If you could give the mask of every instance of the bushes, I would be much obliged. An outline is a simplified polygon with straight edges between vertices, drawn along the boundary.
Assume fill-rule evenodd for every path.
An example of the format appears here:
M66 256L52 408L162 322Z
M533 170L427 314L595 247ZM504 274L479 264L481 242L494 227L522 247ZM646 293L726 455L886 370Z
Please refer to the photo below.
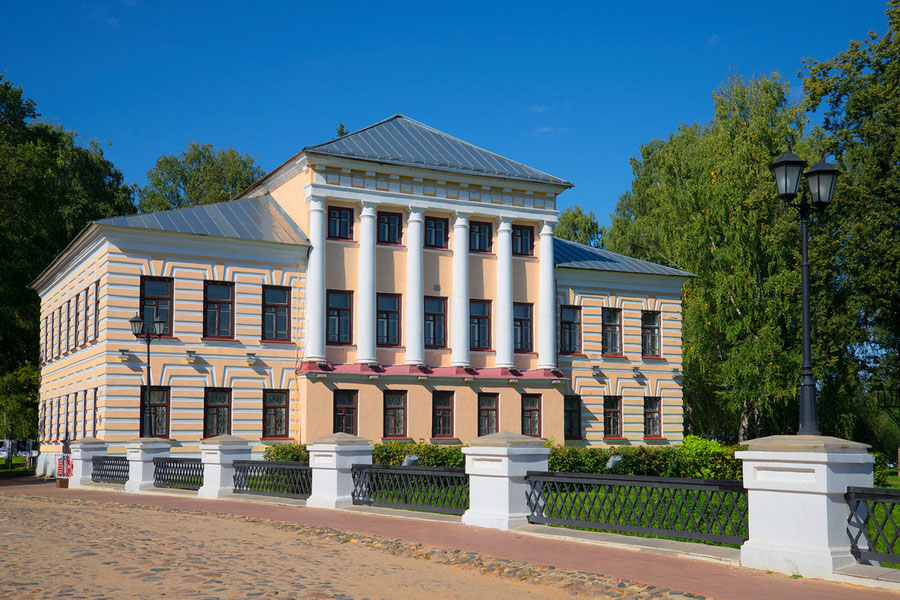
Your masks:
M373 444L373 463L383 465L400 465L406 455L417 455L419 459L419 466L464 468L464 457L459 446L441 446L424 443L406 442L390 442L382 444ZM309 454L306 445L286 444L277 444L266 448L264 455L265 460L276 461L309 462Z
M298 445L294 444L277 444L267 447L264 453L264 460L283 462L309 462L309 453L305 444Z

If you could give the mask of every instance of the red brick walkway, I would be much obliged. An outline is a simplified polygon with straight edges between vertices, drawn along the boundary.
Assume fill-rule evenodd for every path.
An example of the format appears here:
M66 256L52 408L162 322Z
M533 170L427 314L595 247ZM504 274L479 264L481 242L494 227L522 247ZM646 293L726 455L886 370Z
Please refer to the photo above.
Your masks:
M508 559L577 570L666 587L721 600L789 599L794 600L883 600L900 598L898 593L806 579L795 579L753 570L584 544L481 529L457 524L418 520L408 520L366 514L276 505L236 500L214 500L146 494L139 495L105 491L57 489L49 484L18 485L5 481L0 487L0 492L21 493L52 497L66 497L125 504L179 508L328 527L345 531L402 539L433 546L458 549Z

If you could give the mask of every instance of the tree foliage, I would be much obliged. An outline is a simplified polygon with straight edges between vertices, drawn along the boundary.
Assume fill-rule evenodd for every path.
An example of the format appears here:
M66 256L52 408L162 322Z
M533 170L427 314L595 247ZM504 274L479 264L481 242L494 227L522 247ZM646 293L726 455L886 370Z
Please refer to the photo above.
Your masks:
M147 174L148 184L138 190L138 210L143 213L228 201L262 176L265 172L254 163L254 159L247 154L242 154L233 148L216 150L212 145L191 142L185 151L178 154L159 156L155 165Z
M39 373L37 367L31 364L26 364L10 372L0 375L0 438L17 440L35 439L37 435L39 388Z
M554 236L559 238L577 242L591 247L601 247L600 227L593 211L586 212L579 206L571 206L560 214L558 223L554 227Z

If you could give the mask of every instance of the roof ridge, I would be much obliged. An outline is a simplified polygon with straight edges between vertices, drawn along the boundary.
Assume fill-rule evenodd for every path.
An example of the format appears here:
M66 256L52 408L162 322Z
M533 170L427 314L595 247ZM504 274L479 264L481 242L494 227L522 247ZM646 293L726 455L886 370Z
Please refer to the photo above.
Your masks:
M151 214L170 213L184 210L195 209L241 201L250 200L254 200L264 198L261 196L255 196L251 197L240 197L218 202L199 204L149 212L144 212L122 215L116 215L92 221L93 223L104 224L101 222L111 219L138 217L146 216Z
M400 118L408 118L401 114L398 113L355 131L346 134L342 136L338 136L321 143L310 146L307 146L301 149L300 153L313 150L315 148L327 145L340 140L343 140L393 120Z

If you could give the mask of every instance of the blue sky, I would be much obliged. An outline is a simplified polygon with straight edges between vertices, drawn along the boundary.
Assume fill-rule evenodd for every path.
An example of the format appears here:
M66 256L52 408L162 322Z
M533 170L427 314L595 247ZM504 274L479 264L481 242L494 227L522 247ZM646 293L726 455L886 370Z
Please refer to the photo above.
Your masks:
M886 32L885 3L879 0L792 2L491 3L483 2L173 2L76 0L72 2L5 2L0 21L0 71L37 101L40 113L107 145L105 152L130 181L142 183L159 154L181 152L191 140L248 151L264 169L273 169L302 147L331 139L340 121L352 131L399 112L483 147L576 183L561 199L562 207L577 203L595 212L604 225L619 196L631 187L630 157L638 155L640 144L673 132L679 124L709 120L712 110L711 93L734 72L746 77L778 71L799 91L796 74L804 57L828 59L846 48L850 39L863 39L869 30Z

